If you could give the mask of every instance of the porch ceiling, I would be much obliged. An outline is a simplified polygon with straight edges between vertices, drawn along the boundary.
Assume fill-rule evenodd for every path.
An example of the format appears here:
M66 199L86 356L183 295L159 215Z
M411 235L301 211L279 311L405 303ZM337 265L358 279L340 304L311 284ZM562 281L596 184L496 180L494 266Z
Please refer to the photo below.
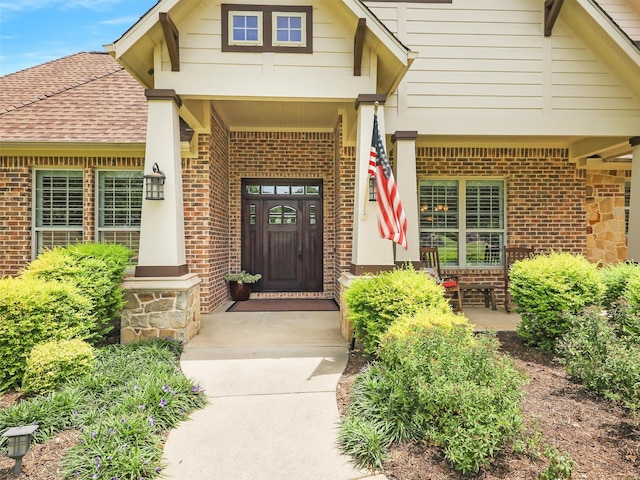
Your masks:
M306 102L258 101L246 99L247 100L219 100L213 102L214 107L231 130L304 130L323 131L332 130L336 127L339 115L356 118L355 102L336 101L332 102Z

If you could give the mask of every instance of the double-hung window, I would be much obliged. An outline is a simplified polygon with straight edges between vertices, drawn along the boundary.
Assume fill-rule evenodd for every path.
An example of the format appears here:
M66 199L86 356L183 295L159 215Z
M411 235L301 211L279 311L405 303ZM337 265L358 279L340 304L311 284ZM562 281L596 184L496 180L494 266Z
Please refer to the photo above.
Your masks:
M506 216L505 185L504 180L484 179L425 179L420 182L420 246L438 246L441 265L467 268L502 265L501 248L505 243L505 220Z
M97 177L97 240L101 242L122 244L135 252L134 263L137 256L139 244L143 190L143 173L139 171L99 171Z
M34 219L34 244L33 249L35 254L40 253L43 249L83 242L83 172L79 170L35 170Z

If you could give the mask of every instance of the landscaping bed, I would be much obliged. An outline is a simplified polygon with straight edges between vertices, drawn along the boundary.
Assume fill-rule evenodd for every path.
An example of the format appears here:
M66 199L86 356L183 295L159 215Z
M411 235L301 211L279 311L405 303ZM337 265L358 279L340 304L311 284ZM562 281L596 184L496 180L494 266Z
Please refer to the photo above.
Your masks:
M523 345L522 340L516 332L499 332L498 337L501 344L501 351L511 356L518 370L526 374L530 381L525 387L526 394L523 407L527 431L540 439L540 443L556 447L559 453L567 453L575 463L572 479L577 480L627 480L640 478L640 424L638 418L633 418L621 407L585 391L583 387L571 381L566 374L564 367L554 362L552 356L539 353ZM384 464L384 472L390 480L441 480L469 478L454 470L446 463L441 448L410 443L392 446L388 460ZM549 465L549 460L542 456L536 458L511 452L500 452L489 470L483 470L476 478L484 480L536 479ZM355 376L372 359L362 354L362 347L358 344L355 350L350 354L348 364L337 388L337 402L341 414L345 413L351 384Z

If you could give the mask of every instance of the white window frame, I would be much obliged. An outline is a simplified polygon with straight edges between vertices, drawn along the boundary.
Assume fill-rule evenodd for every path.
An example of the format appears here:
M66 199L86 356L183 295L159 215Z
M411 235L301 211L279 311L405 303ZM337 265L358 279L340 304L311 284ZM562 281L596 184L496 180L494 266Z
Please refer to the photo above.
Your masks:
M263 11L254 10L230 10L228 13L228 44L234 46L263 46L264 30ZM239 16L245 17L252 16L257 17L257 27L258 31L257 40L236 40L234 37L234 17Z
M105 242L105 235L112 233L127 233L129 237L129 242L117 242L133 250L135 255L131 262L135 262L139 248L139 238L141 227L139 221L135 225L135 215L128 211L129 220L128 225L103 225L104 216L103 213L103 192L101 186L101 181L104 176L111 172L122 173L138 173L140 181L140 190L139 194L140 202L140 211L137 218L140 219L144 192L143 174L143 170L123 169L101 169L96 171L95 180L95 237L97 242ZM134 208L131 204L133 199L129 197L127 209L131 210ZM132 235L137 235L138 243L134 244Z
M631 181L625 181L624 188L624 200L625 222L625 236L629 237L628 236L629 223L630 207L630 199Z
M83 241L84 214L84 173L82 169L64 168L35 168L33 172L32 182L33 186L32 207L32 259L35 259L43 249L58 246L64 246L74 242L70 240L75 236L79 243ZM40 204L43 192L39 187L38 177L44 174L49 171L53 175L57 172L66 176L71 172L80 173L81 180L82 209L80 225L45 225L41 224L41 211ZM41 239L45 234L56 235L66 238L66 241L57 241L44 243ZM67 217L70 215L67 207Z
M419 226L420 236L420 246L432 246L423 241L423 237L431 233L454 233L458 235L457 254L459 261L455 264L441 261L444 268L462 268L481 269L502 268L503 261L502 254L502 247L507 244L507 186L505 177L425 177L420 179L419 184L421 186L429 182L448 181L457 181L458 221L457 228L431 228ZM476 181L497 182L502 182L501 214L503 223L501 228L472 229L467 227L466 220L466 189L467 183ZM482 263L467 265L467 244L466 239L468 234L473 234L475 231L484 234L497 234L503 237L497 254L499 259L498 263ZM419 205L419 225L424 215L428 215L427 205ZM423 202L419 194L419 202ZM437 204L434 208L440 208ZM442 205L443 209L448 207Z
M305 47L307 46L307 31L306 33L307 16L306 12L294 12L274 11L272 14L272 46L282 46ZM301 41L279 41L277 37L278 31L278 17L295 18L299 18L301 25Z

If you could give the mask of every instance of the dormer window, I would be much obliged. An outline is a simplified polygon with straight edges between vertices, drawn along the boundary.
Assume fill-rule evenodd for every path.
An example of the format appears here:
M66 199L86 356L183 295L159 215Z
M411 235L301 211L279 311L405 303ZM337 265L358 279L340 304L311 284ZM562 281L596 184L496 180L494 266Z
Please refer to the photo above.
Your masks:
M229 21L233 27L229 29L229 45L262 45L262 39L263 35L262 30L263 21L262 20L262 12L229 12Z
M222 52L271 52L294 53L312 53L312 6L237 5L229 4L222 4Z

